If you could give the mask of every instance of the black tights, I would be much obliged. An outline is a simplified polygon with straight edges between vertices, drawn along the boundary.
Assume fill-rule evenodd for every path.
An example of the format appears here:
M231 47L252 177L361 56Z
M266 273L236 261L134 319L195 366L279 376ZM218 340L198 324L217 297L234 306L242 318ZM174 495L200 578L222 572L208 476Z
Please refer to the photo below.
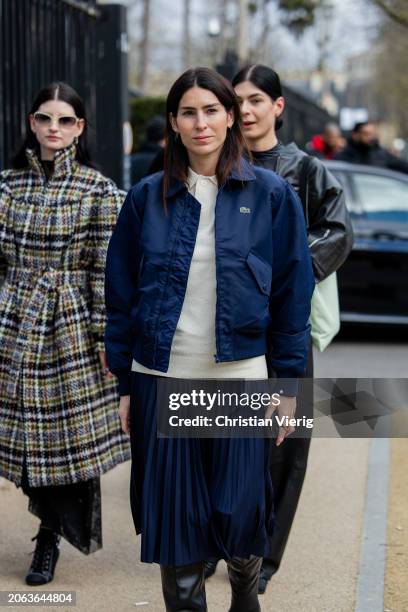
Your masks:
M73 484L33 487L29 485L26 466L24 462L21 487L23 491L29 498L29 510L40 519L42 525L60 534L83 553L88 554L97 550L102 547L101 521L101 506L100 483L99 478Z

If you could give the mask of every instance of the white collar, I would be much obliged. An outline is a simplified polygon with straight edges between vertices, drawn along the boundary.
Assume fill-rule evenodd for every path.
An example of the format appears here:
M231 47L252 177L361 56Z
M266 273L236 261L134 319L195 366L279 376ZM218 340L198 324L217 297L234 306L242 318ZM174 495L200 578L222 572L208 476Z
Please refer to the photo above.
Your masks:
M217 187L218 187L217 175L209 176L199 175L189 167L188 170L187 185L189 190L193 189L196 184L199 180L207 180L211 182Z

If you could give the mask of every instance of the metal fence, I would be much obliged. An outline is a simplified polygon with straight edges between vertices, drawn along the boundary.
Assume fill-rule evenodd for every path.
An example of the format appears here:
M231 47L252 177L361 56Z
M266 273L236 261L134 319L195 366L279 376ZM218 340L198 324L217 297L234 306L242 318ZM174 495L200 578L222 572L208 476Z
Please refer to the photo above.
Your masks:
M96 117L96 99L97 25L102 16L94 0L85 1L69 0L0 0L0 168L8 167L11 157L21 141L30 104L38 90L53 80L65 80L76 89L85 100L89 116Z
M283 118L284 123L279 133L279 137L284 142L296 142L297 145L302 147L311 139L313 135L320 133L326 123L335 119L325 110L309 99L289 87L284 87L285 107Z

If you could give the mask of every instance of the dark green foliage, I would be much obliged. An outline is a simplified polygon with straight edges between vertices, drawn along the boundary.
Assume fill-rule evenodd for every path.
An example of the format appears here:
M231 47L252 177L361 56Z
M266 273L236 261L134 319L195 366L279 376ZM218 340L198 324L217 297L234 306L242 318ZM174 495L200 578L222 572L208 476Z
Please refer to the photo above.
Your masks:
M164 97L139 97L130 100L130 121L133 129L134 143L134 151L136 151L145 138L145 126L148 120L157 115L165 116L166 101Z

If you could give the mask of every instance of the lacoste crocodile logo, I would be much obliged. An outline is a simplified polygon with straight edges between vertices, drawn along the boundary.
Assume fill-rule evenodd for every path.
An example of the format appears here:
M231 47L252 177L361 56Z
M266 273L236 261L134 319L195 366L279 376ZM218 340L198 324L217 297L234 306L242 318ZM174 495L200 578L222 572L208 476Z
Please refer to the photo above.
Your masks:
M251 209L243 206L241 207L240 208L240 213L247 214L251 213Z

